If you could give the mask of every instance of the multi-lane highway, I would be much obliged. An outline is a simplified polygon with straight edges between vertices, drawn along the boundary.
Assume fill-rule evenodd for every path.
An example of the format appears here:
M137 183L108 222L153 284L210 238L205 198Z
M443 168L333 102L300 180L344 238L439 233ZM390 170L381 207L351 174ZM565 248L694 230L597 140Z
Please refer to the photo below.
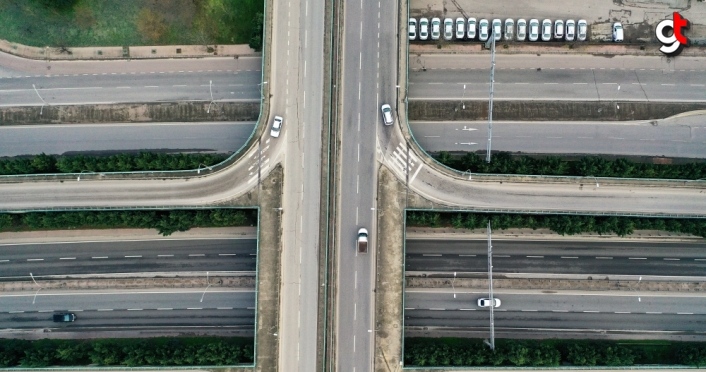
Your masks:
M703 115L648 121L624 122L522 122L493 121L492 150L499 151L542 154L601 154L635 156L657 156L695 158L706 158L706 127ZM458 121L454 122L409 122L414 137L424 149L431 152L446 151L463 151L472 152L487 149L487 122L475 122Z
M251 290L215 288L210 288L203 293L205 289L180 289L80 291L40 291L35 298L35 293L13 293L0 295L3 306L0 316L0 328L10 332L14 329L33 328L69 328L75 331L83 329L87 330L99 327L113 327L124 330L129 328L152 329L162 328L169 330L175 327L232 327L237 326L244 330L252 330L254 323L255 292ZM69 311L77 314L77 320L72 323L52 323L51 314L58 311Z
M613 56L609 58L602 56L556 55L513 55L497 54L494 90L494 100L562 100L591 101L674 101L679 102L706 101L706 71L703 57L683 57L672 59L657 57ZM410 55L409 90L410 100L454 99L459 100L487 100L489 96L489 79L490 57L484 54L471 55Z
M198 123L113 123L91 124L61 124L34 126L0 126L0 156L13 156L44 153L61 155L83 152L110 153L122 153L132 151L185 152L212 152L227 153L236 151L243 146L252 133L256 123L252 122L202 122Z
M0 244L0 278L21 277L28 277L31 271L36 279L45 276L55 276L120 273L132 273L144 275L151 273L180 272L209 272L254 272L256 264L257 241L253 239L235 239L151 240L58 242L45 244L30 243L22 244L4 243Z
M44 103L51 105L175 101L228 101L256 101L260 99L261 67L262 58L257 57L190 59L156 60L82 61L34 61L0 53L0 80L2 84L0 91L0 106L40 106Z
M533 274L642 275L670 277L689 276L704 276L706 272L706 245L702 242L653 242L622 240L603 241L513 240L505 240L493 239L493 274L513 273L518 274ZM429 240L406 240L406 271L427 272L487 273L487 240L451 240L431 239Z
M501 330L532 330L538 332L603 331L659 334L669 332L706 335L706 312L703 307L705 299L703 294L693 293L615 292L596 293L574 292L547 293L543 291L523 291L499 290L494 292L495 297L502 300L501 306L495 309L495 328ZM405 326L416 327L421 326L487 329L489 325L489 314L487 310L479 308L476 303L477 298L487 297L487 290L470 290L466 289L444 290L406 290L405 295Z

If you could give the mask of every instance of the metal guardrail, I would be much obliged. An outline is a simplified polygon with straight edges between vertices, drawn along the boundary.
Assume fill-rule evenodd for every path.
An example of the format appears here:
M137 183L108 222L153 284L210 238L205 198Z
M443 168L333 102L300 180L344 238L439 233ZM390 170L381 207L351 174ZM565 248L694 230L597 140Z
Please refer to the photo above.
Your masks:
M532 210L512 209L490 208L460 207L448 207L450 208L438 209L408 208L406 211L443 212L465 212L486 213L509 214L526 214L549 215L570 215L593 216L639 217L652 218L679 218L702 219L706 219L706 214L700 215L679 214L669 213L659 214L643 212L615 212L593 211L576 211L554 210Z

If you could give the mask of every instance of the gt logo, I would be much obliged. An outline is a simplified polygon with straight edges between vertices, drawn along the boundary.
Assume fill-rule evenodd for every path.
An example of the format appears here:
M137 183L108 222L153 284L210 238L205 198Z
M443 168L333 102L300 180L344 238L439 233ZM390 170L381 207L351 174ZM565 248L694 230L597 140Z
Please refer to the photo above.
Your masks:
M690 23L686 18L681 17L679 13L675 12L673 14L673 20L665 19L658 24L656 28L656 37L663 45L660 49L660 51L669 56L676 56L686 47L690 46L690 41L684 34L684 30L690 28ZM667 35L671 29L671 35Z

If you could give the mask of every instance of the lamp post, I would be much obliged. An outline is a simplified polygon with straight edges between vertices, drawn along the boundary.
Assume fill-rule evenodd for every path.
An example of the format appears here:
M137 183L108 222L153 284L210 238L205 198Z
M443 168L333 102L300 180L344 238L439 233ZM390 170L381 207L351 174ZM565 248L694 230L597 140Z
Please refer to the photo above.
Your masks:
M209 170L209 171L213 169L212 168L211 166L208 166L202 163L199 163L197 170L197 174L200 174L201 170L205 168ZM203 168L201 167L203 164Z
M79 174L77 178L77 181L80 181L81 175L84 173L94 173L93 171L87 170L82 170Z

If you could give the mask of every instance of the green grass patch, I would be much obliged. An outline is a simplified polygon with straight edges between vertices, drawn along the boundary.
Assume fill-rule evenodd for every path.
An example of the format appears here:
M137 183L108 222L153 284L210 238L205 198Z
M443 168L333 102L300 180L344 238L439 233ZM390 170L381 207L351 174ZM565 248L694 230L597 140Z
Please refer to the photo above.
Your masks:
M261 35L264 0L65 0L0 0L0 38L27 45L41 47L124 46L191 44L201 45L210 44L246 44Z
M254 339L250 338L186 337L176 338L126 339L71 340L46 339L35 341L8 339L0 340L0 367L25 367L36 368L54 366L126 366L132 367L145 366L209 366L252 364L254 355Z

